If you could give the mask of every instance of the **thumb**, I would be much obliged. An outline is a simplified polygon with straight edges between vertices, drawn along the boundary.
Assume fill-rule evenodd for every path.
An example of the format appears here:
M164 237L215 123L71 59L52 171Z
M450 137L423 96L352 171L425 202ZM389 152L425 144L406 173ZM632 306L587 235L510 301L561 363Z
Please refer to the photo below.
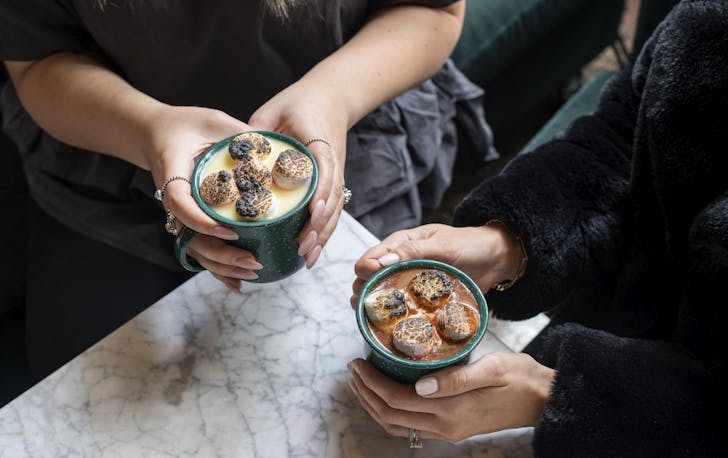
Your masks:
M216 141L231 135L252 130L251 126L240 120L221 111L214 119L210 126L209 125L208 135Z
M380 258L379 261L383 266L400 260L419 259L431 259L445 262L449 262L452 253L444 243L428 238L417 238L403 241L391 249L389 253Z
M502 386L506 384L504 377L504 358L508 354L492 353L483 356L474 363L461 366L453 366L427 375L419 380L415 385L415 389L418 395L430 398L439 398L457 395L483 387Z

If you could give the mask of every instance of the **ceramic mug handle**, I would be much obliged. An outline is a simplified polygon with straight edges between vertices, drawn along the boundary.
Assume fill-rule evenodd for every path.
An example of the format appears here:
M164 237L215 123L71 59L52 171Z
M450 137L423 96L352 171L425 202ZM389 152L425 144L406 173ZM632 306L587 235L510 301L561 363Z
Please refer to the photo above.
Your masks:
M175 254L180 264L187 270L191 272L200 272L206 270L195 260L187 255L188 247L189 244L199 233L185 226L181 228L175 241Z

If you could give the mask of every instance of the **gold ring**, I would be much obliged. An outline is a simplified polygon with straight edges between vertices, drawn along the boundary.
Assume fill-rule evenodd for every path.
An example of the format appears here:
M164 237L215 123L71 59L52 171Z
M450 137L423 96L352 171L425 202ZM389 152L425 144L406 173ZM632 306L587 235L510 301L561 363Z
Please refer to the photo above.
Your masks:
M332 145L329 141L324 138L319 137L315 137L309 139L304 142L304 144L307 148L311 143L317 142L321 142L325 144L333 151L334 149Z
M419 438L417 429L411 428L409 430L409 448L411 448L418 449L423 447L423 445L420 439Z
M191 183L189 179L181 176L172 176L164 181L161 187L155 191L154 196L155 199L161 202L163 201L166 191L167 186L173 181L178 180L182 180L187 182L191 187Z

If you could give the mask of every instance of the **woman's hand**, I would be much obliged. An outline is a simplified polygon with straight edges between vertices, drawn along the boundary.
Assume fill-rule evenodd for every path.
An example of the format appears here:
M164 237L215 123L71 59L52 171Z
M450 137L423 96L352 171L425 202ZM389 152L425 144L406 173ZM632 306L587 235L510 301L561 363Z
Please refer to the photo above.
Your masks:
M346 136L348 121L341 105L332 99L332 91L327 91L319 79L309 78L300 81L290 86L269 100L254 113L249 122L253 128L280 132L298 139L303 142L315 138L324 139L330 143L330 148L325 142L317 141L310 143L308 147L316 159L319 172L318 186L308 206L312 216L299 235L299 255L305 256L307 268L312 268L337 225L344 203L344 166L346 154Z
M536 425L542 415L556 372L540 364L526 354L493 353L484 356L472 364L447 368L426 376L418 381L415 386L396 383L380 373L366 361L359 359L349 362L350 387L366 411L392 436L408 437L410 428L417 429L421 438L432 438L454 442L476 435L512 428Z
M220 111L201 107L179 107L164 105L159 108L148 127L151 147L147 152L147 160L158 189L166 179L174 176L191 177L196 157L211 145L228 136L252 129L248 125ZM226 244L221 240L234 240L239 237L233 230L213 220L202 211L191 196L190 184L182 180L170 181L166 189L163 202L166 208L174 214L179 222L199 233L190 244L188 253L227 286L236 292L240 291L240 279L254 279L258 276L254 271L262 267L249 252Z
M362 285L378 270L401 260L416 259L429 259L438 260L452 265L462 270L470 276L483 291L488 291L495 283L515 277L519 268L522 254L519 242L501 223L477 227L464 227L458 228L440 224L430 224L411 229L395 232L381 242L364 253L355 265L356 280L353 285L353 294L351 302L353 308Z

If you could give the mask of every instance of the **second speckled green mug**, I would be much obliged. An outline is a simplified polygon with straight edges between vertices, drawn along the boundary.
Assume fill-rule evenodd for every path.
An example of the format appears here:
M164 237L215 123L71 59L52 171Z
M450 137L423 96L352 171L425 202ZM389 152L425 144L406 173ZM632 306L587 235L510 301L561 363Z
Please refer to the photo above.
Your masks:
M254 131L264 136L285 142L308 156L313 164L313 171L308 190L303 198L293 209L282 215L272 219L256 221L241 221L230 219L219 214L205 202L200 195L199 187L204 177L202 175L209 160L222 149L227 147L233 136L226 138L206 150L196 164L191 179L193 197L202 210L210 217L235 231L240 239L225 242L231 245L242 248L252 253L263 268L257 271L258 278L251 282L264 283L272 282L288 277L303 267L305 259L297 254L299 233L310 216L308 205L318 184L318 168L314 157L304 145L295 139L281 133L266 131ZM196 261L187 256L188 245L198 233L185 227L178 234L175 245L175 253L179 261L187 270L195 272L204 270Z
M419 259L401 261L376 272L364 285L359 293L356 306L356 317L358 328L366 343L365 351L368 361L381 372L393 379L402 383L413 384L426 374L452 365L468 363L471 353L484 337L488 322L488 308L484 296L473 280L466 274L460 270L448 264L433 260ZM373 334L368 325L364 304L364 299L383 280L394 273L409 269L434 269L442 271L461 281L473 295L477 303L480 316L479 327L475 333L460 351L450 356L437 360L426 361L410 359L394 353L382 345Z

